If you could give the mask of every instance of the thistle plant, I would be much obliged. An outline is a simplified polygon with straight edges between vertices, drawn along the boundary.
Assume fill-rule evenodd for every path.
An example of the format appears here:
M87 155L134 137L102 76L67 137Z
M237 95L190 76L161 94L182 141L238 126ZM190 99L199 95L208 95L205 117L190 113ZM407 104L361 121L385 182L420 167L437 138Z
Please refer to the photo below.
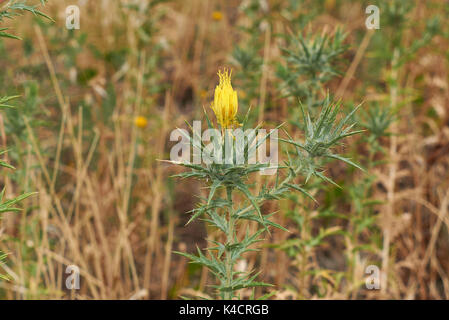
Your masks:
M183 178L195 178L203 181L209 186L209 193L192 212L192 216L188 223L200 217L225 236L223 241L208 239L213 245L204 251L197 249L197 255L177 251L192 262L204 266L216 277L218 284L213 286L217 291L218 298L227 299L240 298L239 289L271 285L255 280L260 273L254 270L244 271L237 271L234 267L236 263L246 252L259 250L253 246L262 241L261 235L273 227L287 231L284 227L271 220L274 213L263 213L260 205L269 200L278 200L293 192L300 192L308 197L313 198L303 187L312 175L327 181L331 181L324 173L317 158L338 159L355 166L353 162L331 151L343 138L360 132L351 130L353 126L349 121L354 111L340 121L337 121L338 105L327 102L318 118L312 119L309 113L303 110L306 132L304 141L294 141L285 130L287 138L280 140L294 147L294 157L288 151L288 159L281 166L262 163L253 163L249 160L270 135L263 136L259 134L250 135L247 139L238 135L239 129L246 129L249 110L241 125L237 120L238 108L238 93L232 88L230 74L226 70L219 73L220 82L215 91L215 95L211 107L216 117L218 126L223 134L214 138L209 146L194 141L196 137L183 133L195 151L207 156L210 152L210 145L219 151L220 158L214 162L208 161L204 164L193 164L188 161L170 161L191 170L176 176ZM275 184L264 183L257 195L252 192L251 175L267 169L276 169ZM256 222L258 227L252 234L248 226L242 231L244 220ZM209 129L216 127L205 113ZM231 142L243 140L243 145L240 149ZM245 164L238 163L239 153L243 153ZM301 176L306 178L304 183L297 182ZM239 204L236 200L244 198Z
M0 9L0 24L6 19L12 19L22 14L20 13L26 11L38 16L41 16L53 21L50 17L38 10L36 5L30 5L25 2L27 1L16 1L12 0L6 2ZM16 212L21 210L14 206L34 193L26 193L9 200L4 200L5 189L4 187L0 194L0 219L2 218L1 214L9 212ZM6 96L0 97L0 108L12 109L15 107L9 103L20 96L15 96ZM20 40L21 38L8 32L9 29L5 27L0 27L0 38L11 38ZM4 161L0 160L0 166L5 168L14 169L14 167ZM0 265L3 264L8 254L0 252ZM0 280L8 280L8 278L0 273ZM47 0L41 0L41 4L44 5ZM0 155L6 154L6 151L1 151Z
M0 22L1 23L6 19L12 19L18 16L22 15L23 12L29 12L37 16L43 17L53 22L55 21L50 17L44 13L37 9L39 5L32 5L26 0L21 1L15 0L8 0L3 6L1 3L5 1L0 1ZM8 32L8 28L4 27L0 27L0 37L19 39L21 38ZM41 5L45 5L48 0L40 0Z
M280 89L286 97L293 97L301 99L309 109L320 106L323 102L320 96L324 85L334 77L340 75L337 65L342 56L349 47L343 43L347 36L338 28L332 38L326 35L315 35L309 34L289 37L290 46L281 49L284 53L285 63L278 63L276 73L278 78L281 80Z
M9 212L16 212L21 210L14 206L28 197L34 193L26 193L12 199L8 200L4 200L5 189L4 187L0 194L0 219L2 218L1 214ZM14 106L10 104L10 101L18 97L19 96L11 96L5 97L0 98L0 108L14 108ZM11 169L16 169L6 161L0 160L0 167ZM4 262L4 261L7 256L7 254L0 252L0 267ZM0 274L0 280L9 280L5 275ZM7 151L3 150L5 151L0 151L0 155L4 155Z
M0 7L0 24L6 19L13 19L19 16L24 12L29 12L37 16L43 17L51 21L55 21L53 19L37 9L38 5L31 5L25 1L9 0ZM34 193L26 193L13 199L5 201L4 198L5 189L4 188L0 194L0 213L13 212L21 210L13 206L28 197ZM15 106L11 104L11 101L20 97L21 96L16 95L14 96L6 96L0 97L0 108L6 108L6 110L15 110ZM7 38L20 39L20 37L8 33L8 28L0 27L0 38ZM0 160L0 166L12 169L16 169L5 161ZM0 264L3 260L7 255L0 252ZM41 5L45 5L48 0L40 0ZM0 151L0 155L4 154L8 151ZM0 275L0 279L5 277Z
M34 193L26 193L14 198L9 200L5 200L4 197L5 191L4 187L0 194L0 219L2 218L2 214L9 212L17 212L21 210L21 209L14 206ZM0 251L0 267L3 263L7 256L8 255ZM5 161L0 161L0 166L3 167L15 169ZM9 277L5 276L0 273L0 280L9 280ZM6 153L6 151L0 151L0 155Z
M12 19L15 17L20 16L22 12L26 11L32 13L37 16L41 16L53 21L50 17L38 10L36 5L30 5L25 1L8 0L3 6L0 0L0 24L6 19ZM31 195L33 193L26 193L10 200L4 200L5 189L3 189L0 194L0 214L8 212L18 212L20 209L13 206ZM20 96L4 96L0 98L0 108L14 108L10 103L10 101L19 97ZM19 39L21 38L8 32L8 28L0 26L0 38L6 38ZM0 166L5 168L14 169L14 167L4 161L0 161ZM3 264L7 254L0 252L0 266ZM0 280L9 280L6 276L0 274ZM48 0L40 0L41 4L44 5ZM0 155L6 153L6 151L1 151Z

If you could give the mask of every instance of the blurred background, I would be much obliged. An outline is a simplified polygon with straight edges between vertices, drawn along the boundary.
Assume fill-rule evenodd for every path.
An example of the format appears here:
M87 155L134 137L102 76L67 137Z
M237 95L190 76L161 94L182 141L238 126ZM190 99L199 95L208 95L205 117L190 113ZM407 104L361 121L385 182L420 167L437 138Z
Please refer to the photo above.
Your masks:
M273 299L447 299L449 294L449 152L448 23L449 5L447 1L257 0L170 0L51 0L44 4L33 2L55 22L29 13L1 24L23 40L4 38L0 40L0 96L21 96L0 112L0 146L8 152L1 158L17 168L1 170L1 185L6 187L5 199L29 192L38 192L21 203L22 212L5 213L0 223L0 250L8 254L0 269L10 280L0 280L1 299L177 299L181 296L213 296L214 278L204 267L193 265L172 251L192 252L216 236L201 219L185 226L199 196L208 194L203 184L194 180L177 180L170 177L182 169L156 160L169 158L171 130L186 127L185 121L203 120L203 108L212 116L210 108L219 68L232 68L233 87L238 91L240 119L251 105L250 121L273 128L284 121L294 137L302 138L298 99L313 113L318 110L326 94L342 102L345 112L362 103L354 118L363 133L346 140L340 151L365 168L366 173L337 161L326 166L326 173L342 187L326 184L314 194L318 203L294 195L263 207L265 213L278 211L273 220L291 231L274 230L265 236L261 252L247 254L238 267L262 270L260 280L275 284L272 288L258 289L258 294L271 293ZM367 266L376 265L380 271L380 289L368 290L365 284ZM80 29L66 29L66 6L77 5L80 10ZM72 264L80 269L80 290L68 290L66 268ZM379 7L380 29L368 30L366 25L368 4Z

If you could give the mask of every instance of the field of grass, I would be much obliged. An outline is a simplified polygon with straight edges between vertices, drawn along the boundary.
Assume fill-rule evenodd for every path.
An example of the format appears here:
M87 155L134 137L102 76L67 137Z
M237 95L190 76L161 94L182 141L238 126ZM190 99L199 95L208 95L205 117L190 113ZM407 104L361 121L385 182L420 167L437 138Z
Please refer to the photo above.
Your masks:
M449 299L449 6L446 0L391 0L185 0L10 0L0 1L0 131L1 186L5 188L0 204L0 299L178 299L182 297L297 299ZM169 139L176 128L187 129L194 120L201 121L203 131L210 123L219 128L236 127L279 129L279 167L276 175L260 175L252 166L181 166L167 160L176 141ZM68 30L66 7L76 4L80 10L80 28ZM370 14L365 11L370 4L379 7L380 29L368 29L365 23ZM66 285L74 266L79 272L79 289ZM231 71L232 89L223 72ZM220 98L216 90L221 72ZM236 91L239 110L232 100ZM371 289L366 277L375 278Z

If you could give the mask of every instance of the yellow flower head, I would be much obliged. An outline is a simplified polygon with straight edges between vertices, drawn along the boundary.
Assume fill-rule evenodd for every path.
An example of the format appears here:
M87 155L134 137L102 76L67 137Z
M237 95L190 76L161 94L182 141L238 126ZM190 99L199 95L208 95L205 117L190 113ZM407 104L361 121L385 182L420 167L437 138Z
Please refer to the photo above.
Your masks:
M216 86L214 96L214 100L211 105L211 107L215 114L218 122L223 129L228 128L233 125L238 124L236 117L238 109L238 101L237 92L232 88L231 81L231 77L232 73L230 73L225 69L218 72L219 82L218 86Z
M137 127L142 129L146 127L148 123L148 121L145 117L141 116L139 116L135 118L135 124Z

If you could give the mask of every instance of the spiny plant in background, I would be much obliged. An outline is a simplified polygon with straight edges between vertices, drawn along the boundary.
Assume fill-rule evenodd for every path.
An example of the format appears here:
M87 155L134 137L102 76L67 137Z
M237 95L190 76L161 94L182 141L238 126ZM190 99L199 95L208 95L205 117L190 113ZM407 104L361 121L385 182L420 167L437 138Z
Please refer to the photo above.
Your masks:
M5 123L6 133L11 133L16 137L20 139L23 138L21 135L25 128L22 115L26 114L31 119L33 119L36 113L37 105L36 101L38 93L38 88L36 83L32 82L25 83L25 89L26 103L25 107L20 109L20 112L15 108L8 104L9 101L17 98L21 96L5 96L0 99L0 107L6 107L6 118L9 120ZM20 16L25 12L29 12L37 16L43 17L53 22L53 19L37 9L38 5L29 3L29 1L22 1L10 0L1 5L0 3L0 38L9 38L21 40L21 38L8 32L9 28L1 27L1 24L8 19L14 19ZM41 5L45 5L48 0L40 0ZM36 120L31 120L33 124Z
M386 154L379 139L390 135L386 131L393 121L396 110L392 110L388 107L380 107L375 104L365 113L363 126L371 133L364 136L356 146L366 148L367 156L357 151L356 147L350 148L349 153L365 164L367 173L359 177L355 172L347 171L347 179L341 182L342 188L334 185L329 187L324 194L324 206L311 216L306 199L294 194L290 198L295 205L287 210L287 215L298 227L298 238L289 239L280 245L295 261L298 272L299 283L298 290L300 297L308 297L312 293L325 297L328 285L333 287L331 291L342 290L341 285L345 283L348 294L355 297L363 279L356 275L362 254L370 260L379 252L382 235L377 225L375 205L383 203L373 197L374 184L376 180L373 170L384 162ZM321 105L323 93L329 80L340 74L339 66L343 54L347 51L348 47L343 43L345 36L338 28L334 39L309 34L304 37L289 37L291 44L284 49L284 61L278 64L277 75L281 80L280 89L285 92L285 96L299 98L313 112L315 106ZM333 235L343 235L348 268L345 273L312 262L327 238L328 245L337 246L339 239ZM373 74L380 72L379 65L390 62L393 50L387 47L391 44L397 48L399 32L394 28L374 35L373 41L379 41L379 57L384 57L386 61L375 60ZM434 17L427 22L425 34L420 39L413 42L411 46L398 46L404 51L394 64L396 69L415 54L419 48L428 43L439 28L438 18ZM404 17L413 5L397 2L384 3L383 11L386 17L385 25L395 25L397 29L407 21ZM298 114L293 110L293 124L302 131L302 125L298 120ZM345 203L352 209L349 214L340 213L338 208ZM316 185L312 183L308 191L314 195ZM314 225L319 227L319 232L314 231ZM348 226L339 226L340 221ZM394 85L391 78L386 81ZM378 264L377 260L373 259L372 263ZM296 72L290 73L291 68ZM319 282L320 277L325 280ZM384 37L388 39L379 40Z
M17 0L8 0L2 7L1 2L5 2L0 0L0 23L7 19L12 19L19 16L24 12L30 12L36 16L40 16L54 22L54 20L50 17L44 13L37 9L39 5L33 5L29 4L29 2L25 0L21 1ZM9 28L4 27L0 27L0 38L4 37L16 39L20 39L20 37L14 35L9 32ZM48 0L40 0L41 5L45 5Z
M239 43L235 45L231 55L230 62L237 68L238 72L235 77L235 81L239 87L245 88L245 90L239 98L244 104L250 106L257 98L261 98L261 80L264 68L267 72L273 65L277 66L278 62L270 57L270 48L274 38L278 38L283 42L288 38L285 34L276 32L276 27L273 22L280 16L288 22L290 28L297 30L302 30L308 22L312 21L318 12L313 6L309 6L306 2L294 1L273 1L269 3L264 1L252 0L246 2L240 6L241 13L248 18L243 24L238 26L243 35ZM271 104L272 99L268 98L264 100L266 109L276 108L277 104ZM250 115L249 123L253 123L253 118L257 118L257 112ZM303 10L298 9L308 7L307 13ZM266 92L269 96L270 91ZM264 58L268 58L267 62Z
M362 254L369 259L378 252L375 243L380 243L381 236L380 231L376 223L376 210L375 206L383 202L374 197L373 193L376 177L373 170L385 163L386 150L380 142L380 138L390 136L388 129L392 123L396 120L395 114L387 107L381 107L378 103L374 103L370 108L363 112L358 118L361 127L366 129L368 134L362 136L358 144L366 146L366 159L359 159L365 163L366 174L360 177L356 177L350 184L346 184L347 192L349 196L348 202L350 203L352 208L349 215L338 214L335 209L329 209L340 217L348 221L348 228L342 232L348 244L346 250L346 257L348 264L346 276L350 285L348 292L355 298L357 288L361 285L360 280L356 275L357 264Z
M363 130L352 130L355 124L351 119L359 107L354 109L342 119L338 120L341 106L341 102L332 102L328 95L318 115L314 116L304 110L304 106L300 104L300 111L303 120L301 124L304 134L303 142L294 141L290 136L288 140L280 139L284 142L291 144L295 147L295 158L301 174L305 179L306 189L309 194L314 194L325 188L321 182L329 183L338 188L342 188L325 174L324 166L331 160L336 159L364 171L364 169L349 159L336 153L333 149L341 144L341 139L361 133ZM285 213L295 224L299 233L298 237L293 237L275 246L285 251L293 260L293 264L297 270L299 284L298 291L300 298L305 298L309 288L308 276L313 275L329 277L329 271L315 267L313 271L310 270L309 260L315 249L324 244L328 237L343 233L339 226L330 226L326 223L318 223L322 220L337 217L328 210L321 210L317 213L312 213L309 202L304 195L290 194L289 199L292 205ZM315 221L320 225L318 232L314 232ZM309 183L311 178L319 178ZM293 157L288 153L289 160Z
M277 68L280 74L285 73L286 78L291 76L291 71L286 70L292 66L285 66L272 57L270 51L273 46L273 40L276 38L278 43L287 43L291 42L290 37L284 33L278 31L275 22L280 15L284 19L288 29L302 30L316 17L319 12L316 6L312 6L305 1L274 1L270 2L254 0L250 0L240 6L241 14L248 18L238 27L243 36L242 36L238 44L235 45L231 55L230 62L237 68L238 72L235 77L235 81L239 87L245 88L245 90L239 98L247 106L253 105L253 101L261 97L262 86L260 80L265 72L272 73L267 71L273 67ZM269 96L271 92L268 89L265 109L269 110L278 106L272 103ZM253 123L253 118L257 118L257 112L250 115L249 123ZM287 88L283 87L282 94L291 96ZM284 66L288 68L281 70ZM296 85L291 83L287 85Z
M285 48L281 48L284 53L283 61L278 63L276 73L277 77L281 80L279 89L283 92L283 97L293 97L302 101L306 106L310 110L322 105L323 101L323 89L325 84L334 77L341 74L336 65L340 60L343 53L349 48L344 42L346 36L341 29L336 29L332 38L327 35L314 35L310 33L306 35L292 36L288 37L289 45Z
M16 212L21 211L21 209L16 207L14 206L19 203L23 200L35 193L32 192L23 194L19 196L9 200L5 200L4 197L5 192L5 188L3 188L3 189L0 193L0 219L2 218L1 215L2 214L9 212ZM0 267L3 263L7 256L7 254L5 254L0 251ZM9 168L13 168L12 166L7 163L3 161L0 161L0 166L3 167ZM10 280L7 276L0 274L0 280ZM7 152L5 151L1 151L0 154L1 155Z
M213 163L202 165L192 164L186 161L170 161L175 164L181 165L192 170L176 175L182 178L196 178L208 183L210 190L207 199L203 199L196 209L192 211L193 215L188 222L205 215L205 221L218 231L222 232L226 238L224 242L210 240L214 246L207 249L207 254L198 248L198 255L181 252L177 252L190 259L192 263L203 265L217 278L219 284L214 286L218 292L218 296L224 299L241 298L236 290L270 285L255 280L260 273L253 270L243 272L234 270L236 263L247 251L258 251L252 246L261 241L261 235L272 226L286 231L284 227L270 220L274 213L264 214L260 207L267 200L279 200L293 191L298 191L313 199L311 195L304 189L304 185L313 175L325 181L332 182L324 173L318 160L324 158L337 159L358 167L352 161L332 152L332 148L344 138L361 132L351 130L354 124L348 124L356 108L341 121L336 121L339 110L338 104L332 104L328 98L319 116L315 120L303 109L305 128L305 141L295 141L286 133L288 138L279 140L295 147L294 156L288 154L288 158L282 166L276 166L276 177L274 185L264 184L256 195L251 192L252 183L248 176L268 168L268 164L238 164L236 160L238 150L234 150L232 161L221 161L225 164ZM211 106L224 136L213 141L214 146L225 155L225 146L235 138L226 130L238 125L237 117L238 105L237 92L233 90L229 73L225 71L219 72L220 82L216 88L214 100ZM261 137L257 134L244 142L244 160L250 159L258 147L270 136ZM244 220L257 221L258 229L251 234L248 227L243 238L238 238L240 223ZM207 153L207 147L202 142L198 145L190 135L184 134L196 152ZM247 200L239 204L233 199L240 195ZM209 129L216 128L205 114ZM242 124L242 129L246 129L248 113ZM306 178L303 183L296 182L301 176Z
M333 289L346 293L348 297L356 298L364 294L359 290L364 284L364 280L358 273L365 264L380 265L379 254L382 250L382 228L379 224L380 219L377 205L385 205L385 201L373 195L379 180L375 172L382 169L388 158L388 150L383 143L395 133L390 132L390 126L398 119L397 114L404 104L404 100L412 99L409 92L401 90L402 101L398 101L397 90L398 81L397 73L406 62L410 61L419 49L430 42L440 29L438 16L433 17L426 21L424 34L409 45L400 44L404 25L411 20L406 18L413 7L413 3L409 2L392 1L383 3L381 10L385 17L383 26L385 32L375 33L371 41L376 44L379 49L371 53L367 71L370 75L360 78L373 79L377 82L382 79L397 97L387 96L380 102L376 100L370 104L357 120L363 128L367 129L368 134L364 135L349 151L365 166L366 173L362 175L348 171L347 177L342 183L343 190L337 187L331 188L326 192L324 210L320 210L316 216L326 223L340 220L345 224L345 228L335 229L336 233L343 236L347 268L345 272L333 270L324 270L327 274L332 273L332 281ZM338 208L344 206L349 206L349 213L342 213ZM333 238L333 246L337 245L338 240ZM369 81L365 81L365 86L369 86ZM318 292L319 297L326 293ZM292 212L290 216L297 217Z
M352 166L360 168L349 159L333 154L330 150L337 145L340 140L334 141L325 134L331 134L330 126L337 121L338 110L342 107L342 102L334 103L326 87L329 81L342 74L339 66L343 64L342 57L349 47L344 42L347 35L338 27L331 36L324 31L320 34L309 32L304 35L281 35L288 43L281 49L283 53L280 60L276 64L276 76L279 80L277 88L281 97L286 98L290 101L300 101L300 108L289 108L292 130L305 131L306 143L295 147L304 151L308 156L298 155L304 163L304 172L307 182L311 176L320 178L311 180L305 187L309 193L314 195L323 190L325 195L328 189L334 187L341 189L339 185L331 179L324 175L324 168L329 159L338 159ZM333 271L312 263L318 250L331 240L331 236L342 234L343 228L332 222L338 215L325 206L316 210L312 210L313 203L302 194L290 194L288 200L281 204L285 211L286 215L295 226L294 235L273 246L283 249L291 259L293 267L297 272L298 287L293 290L301 298L309 298L310 288L314 287L319 297L325 292L319 292L318 288L326 287L328 282L335 286L339 283L338 274L332 275ZM340 129L350 122L356 108L342 121ZM313 134L313 123L320 123L317 134ZM315 150L310 147L311 142L307 143L307 139L325 139L315 140L313 144ZM350 131L352 127L348 127L348 132L340 132L343 139ZM327 187L321 184L322 179L330 183ZM293 24L295 28L300 21Z
M5 191L4 187L0 194L0 220L1 218L1 214L9 212L16 212L21 210L14 206L34 193L26 193L15 198L9 200L5 200L4 197ZM12 97L6 97L0 98L0 108L14 108L9 102L14 99L19 97L17 95ZM16 169L6 162L0 159L0 166L11 169ZM4 261L7 256L7 254L0 252L0 267ZM0 274L0 279L7 280L9 279L5 276ZM0 151L0 155L4 155L7 151Z
M31 5L26 2L28 1L19 1L11 0L6 2L3 6L0 7L0 24L7 19L13 19L19 16L26 11L38 16L44 17L51 21L55 21L48 16L37 9L37 5ZM26 193L10 200L4 200L5 187L0 194L0 214L8 212L16 212L21 210L15 207L14 206L34 193ZM5 96L0 98L0 107L10 109L15 108L10 103L10 101L19 97L20 96ZM20 39L20 37L13 35L7 31L10 29L5 27L0 27L0 38L5 38ZM14 169L14 167L3 161L0 161L0 166L5 168ZM0 265L2 264L7 255L0 252ZM9 278L0 274L0 279L5 280ZM40 0L40 2L43 6L48 1L46 0ZM1 151L0 155L6 153L6 151Z

